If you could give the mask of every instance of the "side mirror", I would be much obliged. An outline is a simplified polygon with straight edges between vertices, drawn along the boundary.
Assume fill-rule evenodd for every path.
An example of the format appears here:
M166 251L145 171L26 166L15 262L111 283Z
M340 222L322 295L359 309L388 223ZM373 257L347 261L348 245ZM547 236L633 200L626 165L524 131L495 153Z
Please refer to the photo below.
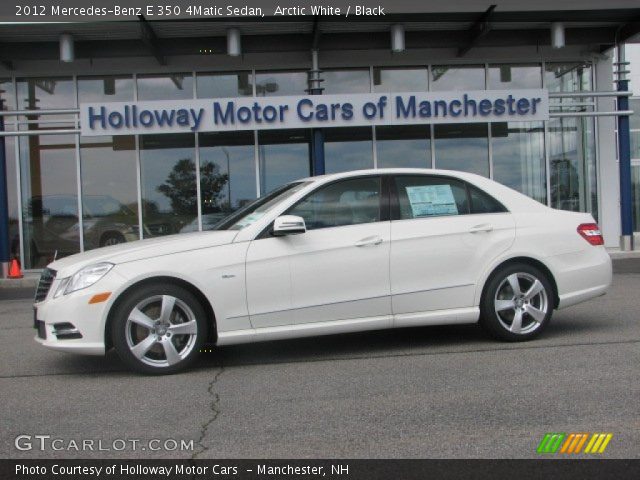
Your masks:
M276 218L273 225L272 234L274 236L282 236L294 234L301 234L306 232L306 227L304 219L302 217L291 215L283 215Z

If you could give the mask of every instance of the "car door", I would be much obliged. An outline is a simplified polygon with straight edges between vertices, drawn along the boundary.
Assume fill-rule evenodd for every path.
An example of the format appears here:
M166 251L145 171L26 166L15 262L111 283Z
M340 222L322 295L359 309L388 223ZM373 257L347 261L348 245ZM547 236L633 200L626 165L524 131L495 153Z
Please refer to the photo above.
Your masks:
M389 271L390 225L388 218L388 198L383 194L381 177L369 176L339 180L319 187L287 211L286 215L296 215L304 218L307 230L304 234L276 237L268 236L252 241L247 258L247 283L249 308L252 325L256 328L271 326L351 319L391 315Z
M515 235L515 225L512 215L497 201L478 189L452 177L429 175L398 175L391 181L392 199L391 245L390 264L393 314L400 315L469 307L473 306L477 279L490 260L508 248L513 242Z

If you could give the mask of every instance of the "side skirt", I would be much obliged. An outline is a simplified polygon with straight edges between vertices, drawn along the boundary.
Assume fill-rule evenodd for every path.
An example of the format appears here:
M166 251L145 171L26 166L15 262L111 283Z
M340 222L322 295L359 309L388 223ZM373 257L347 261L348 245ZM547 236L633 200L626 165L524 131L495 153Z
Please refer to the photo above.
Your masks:
M346 333L402 327L476 323L479 318L479 307L413 313L393 316L391 315L325 322L315 322L309 323L219 332L217 342L218 346L277 340Z

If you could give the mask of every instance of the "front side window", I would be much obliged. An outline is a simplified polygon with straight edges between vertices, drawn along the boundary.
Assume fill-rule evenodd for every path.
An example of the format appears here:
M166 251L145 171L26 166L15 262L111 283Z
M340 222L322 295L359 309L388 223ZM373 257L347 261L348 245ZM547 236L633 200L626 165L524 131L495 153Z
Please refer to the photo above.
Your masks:
M381 178L377 177L367 177L343 180L319 188L290 209L286 214L300 216L305 220L307 230L319 229L376 222L380 221Z
M400 176L395 178L395 183L397 194L399 213L395 216L402 220L429 217L458 215L469 214L469 209L465 185L460 181L451 178L431 176Z

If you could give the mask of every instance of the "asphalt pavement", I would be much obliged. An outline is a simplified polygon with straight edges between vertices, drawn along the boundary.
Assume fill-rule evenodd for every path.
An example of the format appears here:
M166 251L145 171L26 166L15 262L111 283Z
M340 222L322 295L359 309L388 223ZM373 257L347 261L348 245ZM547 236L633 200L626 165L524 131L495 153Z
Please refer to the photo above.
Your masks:
M30 299L0 300L0 420L0 456L15 458L189 457L210 458L538 458L537 445L546 432L611 432L614 436L603 456L607 458L640 458L640 259L617 260L613 289L604 297L558 312L544 334L532 342L512 344L492 341L477 325L417 328L225 347L204 354L194 370L170 377L146 377L128 372L113 352L104 357L85 357L49 351L34 343ZM156 448L166 440L193 442L193 448L150 451L148 440L157 439ZM40 449L35 435L50 435L62 450ZM33 449L22 451L15 447L16 436L29 435ZM94 440L94 451L73 448L85 440ZM130 440L140 440L134 452Z

